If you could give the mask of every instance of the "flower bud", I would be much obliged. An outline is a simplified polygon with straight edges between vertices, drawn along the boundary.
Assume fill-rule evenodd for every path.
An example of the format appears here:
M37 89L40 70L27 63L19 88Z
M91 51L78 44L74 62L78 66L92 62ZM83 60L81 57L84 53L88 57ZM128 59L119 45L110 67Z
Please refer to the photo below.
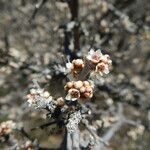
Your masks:
M80 70L84 67L84 63L82 59L76 59L72 61L72 63L74 67L74 69L78 71L79 70Z
M45 98L48 98L50 95L51 94L47 91L46 90L43 94L44 99Z
M83 81L83 85L86 86L90 86L90 83L87 81Z
M73 88L74 84L73 82L67 82L67 83L64 88L66 89L64 90L68 90L72 88Z
M57 98L56 103L56 105L60 107L64 106L65 103L63 98L62 97L58 97L60 98Z
M80 93L84 93L86 90L87 89L83 86L79 89Z
M92 98L93 94L94 93L86 92L84 94L85 99L86 98Z
M74 87L75 89L79 89L83 86L83 82L81 81L78 81L74 82Z

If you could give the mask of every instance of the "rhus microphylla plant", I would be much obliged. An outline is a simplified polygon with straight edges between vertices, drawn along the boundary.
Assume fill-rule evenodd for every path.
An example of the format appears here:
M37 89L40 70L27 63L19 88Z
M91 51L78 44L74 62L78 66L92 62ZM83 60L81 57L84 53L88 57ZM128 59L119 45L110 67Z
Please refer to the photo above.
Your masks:
M112 62L108 54L102 54L101 50L97 50L91 49L85 57L84 59L75 59L70 62L66 63L66 71L68 76L67 76L70 81L69 81L64 85L64 89L66 94L66 96L58 97L51 96L50 92L45 90L40 87L38 83L34 80L34 86L31 90L30 88L30 92L27 96L27 101L29 105L39 109L46 109L48 112L47 116L53 123L50 123L50 125L54 123L58 126L61 128L65 128L66 132L71 135L75 133L79 130L79 123L81 123L85 125L88 123L86 119L91 112L91 110L87 108L84 104L89 101L93 97L94 91L94 81L89 79L94 75L100 78L105 74L108 74ZM89 137L90 139L86 146L90 145L90 141L92 138L95 142L95 138L91 133Z

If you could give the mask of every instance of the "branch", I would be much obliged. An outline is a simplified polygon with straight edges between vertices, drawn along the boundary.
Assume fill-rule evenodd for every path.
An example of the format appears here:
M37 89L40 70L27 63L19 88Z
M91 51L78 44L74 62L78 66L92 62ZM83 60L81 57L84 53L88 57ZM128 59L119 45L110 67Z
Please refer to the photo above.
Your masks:
M44 129L44 128L54 124L58 122L56 121L52 121L54 122L49 122L36 127L35 127L30 130L40 129Z
M66 127L65 129L65 133L63 141L60 148L62 150L80 150L80 137L79 132L80 132L78 128L77 129L76 131L71 133L69 132L68 131Z
M71 1L67 1L69 9L70 9L71 15L71 21L75 21L76 23L73 29L74 44L74 49L75 51L80 49L79 42L79 29L78 16L79 8L79 4L78 0L69 0Z
M35 5L35 8L33 13L30 19L29 20L30 23L35 17L37 13L48 0L41 0L40 2Z

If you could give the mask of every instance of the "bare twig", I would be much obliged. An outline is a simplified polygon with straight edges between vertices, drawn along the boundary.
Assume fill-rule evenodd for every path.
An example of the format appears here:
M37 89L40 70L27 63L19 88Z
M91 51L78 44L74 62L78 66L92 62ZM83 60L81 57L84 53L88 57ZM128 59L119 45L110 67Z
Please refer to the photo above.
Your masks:
M31 129L32 130L40 129L44 129L44 128L54 124L58 122L56 121L51 121L53 122L49 122L38 126Z
M33 13L30 19L29 20L30 23L35 17L37 13L48 0L41 0L40 2L35 5L35 8Z

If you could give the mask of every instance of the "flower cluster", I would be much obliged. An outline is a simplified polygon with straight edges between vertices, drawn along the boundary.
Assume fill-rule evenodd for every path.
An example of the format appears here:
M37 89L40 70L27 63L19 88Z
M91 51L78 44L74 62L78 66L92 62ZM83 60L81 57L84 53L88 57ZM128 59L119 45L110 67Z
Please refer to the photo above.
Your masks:
M85 65L84 64L83 60L81 59L76 59L71 62L68 62L66 65L68 72L73 74L73 76L76 76L77 73L82 70Z
M111 59L110 59L109 55L105 54L103 55L100 50L93 51L95 50L91 49L86 57L85 61L84 61L81 59L74 59L72 62L68 62L66 65L67 69L67 72L72 74L74 78L75 77L79 77L76 75L80 74L78 75L83 74L85 74L85 72L91 73L92 72L100 74L102 76L104 74L108 74L109 72L110 67L112 63Z
M2 137L11 133L13 129L16 129L16 125L13 121L9 120L10 121L2 122L0 125L0 137Z
M72 82L68 82L65 86L64 89L65 87L65 89L68 93L66 97L66 100L70 100L74 101L78 99L88 99L92 97L93 96L93 92L94 84L93 86L92 82L86 81L70 81Z
M86 60L89 60L92 66L92 68L95 72L100 74L102 76L103 74L107 74L109 73L109 69L111 65L112 61L110 59L109 55L105 54L105 55L102 54L100 50L95 51L92 49L91 49L86 58L88 59Z
M55 118L58 122L58 117L61 122L62 122L63 126L65 124L68 131L70 132L75 131L76 128L78 124L81 120L83 116L82 115L86 113L88 113L88 111L83 111L84 109L82 102L86 102L86 100L91 99L93 95L94 87L94 86L93 82L88 79L93 72L101 75L109 73L109 68L111 64L111 59L110 61L109 55L103 55L100 50L95 51L91 49L85 59L75 59L70 62L69 61L66 65L68 75L71 75L68 77L71 77L69 83L68 81L64 87L64 88L66 92L66 96L64 97L52 97L49 92L44 90L45 89L41 89L37 82L34 79L34 88L30 89L30 93L27 96L27 101L29 104L29 106L33 106L36 108L46 109L48 111L48 115L46 116L51 116L55 121Z

